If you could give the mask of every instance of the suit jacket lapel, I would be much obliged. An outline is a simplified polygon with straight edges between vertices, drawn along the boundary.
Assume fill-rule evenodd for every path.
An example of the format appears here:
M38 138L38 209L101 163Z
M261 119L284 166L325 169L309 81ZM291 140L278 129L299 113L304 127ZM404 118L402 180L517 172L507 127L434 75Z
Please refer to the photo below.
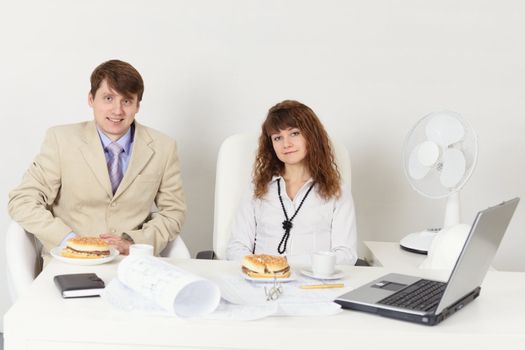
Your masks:
M113 196L104 152L100 138L96 129L95 122L93 121L86 124L84 135L84 144L79 148L86 162L101 185L110 196Z
M144 127L135 121L135 132L133 144L131 152L131 158L125 174L114 196L115 198L121 195L131 184L144 168L154 154L154 152L150 145L153 140L147 132ZM109 174L108 176L108 182L109 180Z

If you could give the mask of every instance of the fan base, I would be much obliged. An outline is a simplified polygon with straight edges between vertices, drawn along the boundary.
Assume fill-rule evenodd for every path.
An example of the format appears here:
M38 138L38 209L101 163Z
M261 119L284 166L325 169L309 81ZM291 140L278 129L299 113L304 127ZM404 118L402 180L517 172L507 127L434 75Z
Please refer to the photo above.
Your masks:
M440 230L431 229L433 230L427 230L410 234L401 239L400 243L400 247L405 250L415 253L427 255L433 240L439 231Z

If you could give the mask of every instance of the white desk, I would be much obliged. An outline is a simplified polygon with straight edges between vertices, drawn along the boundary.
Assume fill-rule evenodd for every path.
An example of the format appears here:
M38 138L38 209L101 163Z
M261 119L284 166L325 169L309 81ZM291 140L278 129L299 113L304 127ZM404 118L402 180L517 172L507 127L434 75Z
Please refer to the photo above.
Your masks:
M418 268L427 256L425 255L409 252L401 249L398 242L365 241L364 243L368 248L372 255L372 264L395 269L414 268Z
M489 272L482 287L480 297L444 322L434 327L419 325L348 310L334 316L324 317L272 317L256 321L241 322L237 321L185 320L167 317L142 316L117 310L106 304L99 298L73 299L62 299L52 281L53 276L60 273L95 272L107 282L114 276L117 262L95 267L74 266L52 261L27 291L6 314L4 320L5 350L33 349L74 350L171 349L350 349L440 349L447 348L456 349L462 346L479 349L523 349L525 342L525 300L525 273L499 272ZM174 260L177 265L205 276L218 273L237 274L240 269L236 263L221 261L199 260ZM392 270L378 267L346 267L350 282L357 286ZM410 273L429 273L429 271L406 269Z

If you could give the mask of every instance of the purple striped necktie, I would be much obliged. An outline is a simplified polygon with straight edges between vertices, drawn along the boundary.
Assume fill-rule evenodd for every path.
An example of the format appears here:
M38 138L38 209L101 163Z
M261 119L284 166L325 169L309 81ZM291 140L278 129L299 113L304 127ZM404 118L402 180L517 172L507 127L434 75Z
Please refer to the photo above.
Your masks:
M110 155L108 164L108 168L112 189L113 194L115 193L121 181L123 176L122 171L122 167L119 154L123 152L123 148L118 144L112 141L107 147L107 151L108 149Z

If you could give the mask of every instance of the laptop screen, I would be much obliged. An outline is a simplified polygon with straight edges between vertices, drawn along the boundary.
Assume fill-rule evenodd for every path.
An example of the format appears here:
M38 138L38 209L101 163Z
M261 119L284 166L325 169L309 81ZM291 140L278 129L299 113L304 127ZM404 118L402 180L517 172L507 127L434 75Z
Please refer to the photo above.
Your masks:
M450 276L447 287L441 300L436 310L437 315L446 307L451 305L471 291L480 286L495 255L512 216L519 201L519 198L515 198L479 212L478 213L460 255Z

